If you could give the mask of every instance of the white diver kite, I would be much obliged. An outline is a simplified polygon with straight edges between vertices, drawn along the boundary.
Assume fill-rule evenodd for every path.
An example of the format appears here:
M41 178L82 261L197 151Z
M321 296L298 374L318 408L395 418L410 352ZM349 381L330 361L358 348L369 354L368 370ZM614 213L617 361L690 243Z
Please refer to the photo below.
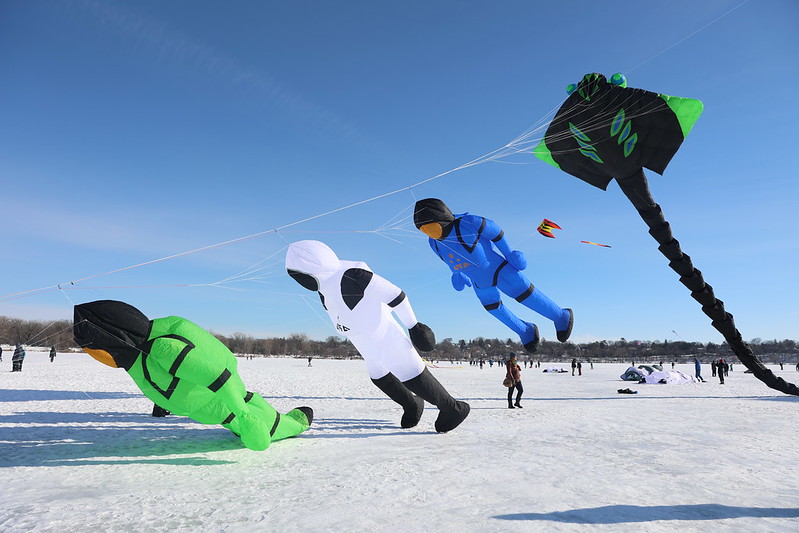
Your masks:
M435 338L430 328L417 320L405 293L393 284L373 272L365 263L339 260L335 253L324 243L312 240L294 242L287 248L286 267L290 276L305 288L319 293L322 303L338 332L349 339L364 359L372 382L404 409L400 427L407 428L416 426L422 414L425 400L439 408L440 412L435 422L436 432L447 432L458 426L469 415L470 407L466 402L455 400L428 370L416 350L429 351L435 347ZM410 338L392 315L392 311L409 331Z

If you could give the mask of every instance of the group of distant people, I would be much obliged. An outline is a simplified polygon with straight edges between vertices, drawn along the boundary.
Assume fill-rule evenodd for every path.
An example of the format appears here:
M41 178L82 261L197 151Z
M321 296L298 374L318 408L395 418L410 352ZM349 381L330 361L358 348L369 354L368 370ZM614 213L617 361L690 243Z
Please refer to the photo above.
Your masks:
M512 409L517 408L522 408L520 401L524 390L521 381L521 369L515 353L511 352L508 357L505 363L506 371L506 376L504 382L508 388L508 393L507 397L508 403L508 408ZM572 371L572 375L582 375L582 362L574 358L571 363ZM516 395L515 403L513 397L514 391ZM539 361L538 366L541 366ZM593 364L590 365L593 369ZM531 362L531 368L533 367Z
M722 357L717 361L711 361L711 370L714 377L718 375L720 382L720 384L724 384L724 379L729 373L731 369L732 365L727 363Z
M487 364L492 368L495 362L495 361L491 360L487 361L483 359L477 360L469 360L469 366L477 366L481 369ZM523 368L532 368L537 368L541 366L540 361L535 361L526 359L520 362ZM506 365L507 359L504 361L496 361L496 364L498 368Z
M12 368L11 372L21 372L24 360L26 356L26 352L21 343L16 343L12 358ZM55 346L52 346L49 353L50 361L53 362L57 353ZM3 349L0 345L0 362L2 362Z
M710 362L712 375L714 377L718 376L721 384L725 384L724 378L729 375L729 373L732 369L732 364L727 363L722 357L718 361L714 360ZM701 363L698 358L694 360L695 368L695 376L698 381L705 382L705 381L701 375Z

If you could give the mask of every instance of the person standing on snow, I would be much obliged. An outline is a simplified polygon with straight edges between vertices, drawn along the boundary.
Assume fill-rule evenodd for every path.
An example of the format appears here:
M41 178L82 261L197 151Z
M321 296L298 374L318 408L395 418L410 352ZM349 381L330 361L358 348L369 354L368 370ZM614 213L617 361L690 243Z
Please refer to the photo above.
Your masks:
M717 368L720 384L724 384L725 383L724 379L727 374L729 366L724 360L723 358L720 358L717 364Z
M23 363L26 353L24 349L20 343L16 343L15 351L12 356L12 372L21 372Z
M322 303L337 331L349 339L364 359L372 382L390 398L403 407L401 427L410 428L417 425L422 415L425 401L437 406L440 412L435 422L436 432L447 432L458 426L469 415L470 407L468 403L455 400L428 370L416 350L431 351L435 346L435 338L430 328L417 320L405 292L373 272L365 263L340 260L328 246L319 241L305 240L292 243L288 248L285 265L289 275L306 289L318 292ZM410 338L391 314L396 315L408 331Z
M512 386L508 388L508 393L507 397L508 401L508 408L512 409L516 407L521 408L520 401L523 392L523 388L521 380L521 369L518 363L515 353L512 352L507 360L505 364L506 368L506 378L510 378L513 382ZM512 398L515 389L517 392L515 404L513 403Z
M706 381L702 378L701 373L701 364L697 357L695 360L695 375L697 380L701 382L702 382Z

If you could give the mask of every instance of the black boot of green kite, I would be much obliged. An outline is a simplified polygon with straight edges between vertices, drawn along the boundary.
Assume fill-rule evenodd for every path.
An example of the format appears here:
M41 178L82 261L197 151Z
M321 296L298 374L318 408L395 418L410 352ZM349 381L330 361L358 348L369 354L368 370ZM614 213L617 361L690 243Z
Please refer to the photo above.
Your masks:
M418 396L416 396L395 376L391 372L378 379L372 379L372 382L391 399L403 407L404 411L401 421L401 428L411 428L417 425L422 415L424 408L424 400Z
M312 424L314 415L312 408L306 406L302 406L294 409L285 415L293 418L299 422L307 425L308 427ZM300 414L300 413L304 416L304 421Z
M166 416L171 414L169 411L161 407L154 403L152 413L152 417L166 417Z
M435 423L436 432L447 432L457 427L468 415L470 411L470 407L468 403L454 399L430 372L426 367L419 376L404 382L405 386L411 391L430 403L438 407L440 412Z

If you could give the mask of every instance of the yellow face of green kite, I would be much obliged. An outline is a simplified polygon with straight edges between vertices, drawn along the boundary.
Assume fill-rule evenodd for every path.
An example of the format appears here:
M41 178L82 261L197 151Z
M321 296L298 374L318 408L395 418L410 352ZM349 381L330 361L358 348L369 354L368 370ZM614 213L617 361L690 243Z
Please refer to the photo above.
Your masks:
M92 357L102 363L110 367L114 368L118 368L118 366L114 360L110 353L105 350L84 348L82 349Z

